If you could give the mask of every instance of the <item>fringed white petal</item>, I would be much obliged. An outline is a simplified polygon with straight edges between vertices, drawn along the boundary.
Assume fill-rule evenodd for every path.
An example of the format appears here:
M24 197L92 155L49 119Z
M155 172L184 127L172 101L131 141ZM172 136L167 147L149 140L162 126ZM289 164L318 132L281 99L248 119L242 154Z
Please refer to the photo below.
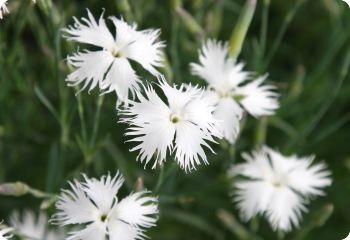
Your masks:
M329 176L331 174L329 170L327 170L327 166L323 163L313 163L314 157L309 157L307 158L295 159L295 165L290 171L288 179L288 183L291 188L307 197L319 195L323 195L324 193L321 189L325 187L330 186L332 182ZM290 161L294 161L291 158Z
M63 29L64 35L68 40L77 41L75 42L85 43L101 47L104 49L108 50L112 49L115 44L115 40L107 27L106 23L104 19L103 12L101 15L97 23L91 12L87 9L88 18L81 18L80 22L77 18L73 18L75 22L73 26L68 26L67 28Z
M279 95L274 91L275 87L271 85L263 85L263 83L266 79L267 76L264 76L250 82L243 86L238 88L237 93L242 96L242 100L239 102L244 106L245 110L255 117L261 116L272 115L276 112L274 111L279 108L279 103L277 98Z
M176 159L181 168L187 172L197 168L195 167L202 163L209 164L203 147L204 146L213 152L213 151L208 144L208 142L215 142L209 132L203 130L193 123L186 121L176 124L175 150Z
M196 75L202 78L207 81L211 85L216 85L219 81L223 81L224 74L226 69L227 61L228 46L227 43L223 43L213 40L209 40L204 43L202 48L199 52L199 60L200 64L195 63L191 63L192 74Z
M18 212L16 211L11 214L10 221L11 226L13 226L16 230L16 231L25 236L36 239L41 239L44 237L48 222L47 216L43 213L41 212L37 218L34 213L35 212L33 212L29 210L25 210L22 215Z
M275 190L270 200L269 204L266 210L267 219L268 219L271 225L274 230L281 230L286 232L291 231L293 226L298 227L302 212L307 211L304 205L303 199L301 198L292 190L286 187L281 187L276 189Z
M236 202L240 211L241 216L243 220L248 221L256 215L260 213L264 213L267 209L270 201L272 197L274 190L272 186L261 181L237 181L234 183L235 191L234 202Z
M15 230L12 228L3 228L5 229L1 229L0 232L0 240L7 240L11 238L12 238L12 236L11 232Z
M160 34L160 30L145 30L138 33L134 41L127 46L123 51L126 57L139 63L145 69L155 76L158 76L159 74L157 67L162 67L163 65L164 58L162 50L166 45L162 42L157 41Z
M85 183L83 183L83 189L89 198L94 202L96 206L100 211L104 213L108 213L112 209L114 201L117 194L125 179L117 172L113 178L110 174L101 177L99 180L94 178L90 179L84 175Z
M90 85L89 91L93 90L96 86L101 87L105 87L104 81L104 77L114 60L113 56L107 51L104 50L100 51L90 52L92 51L79 52L67 58L68 63L73 66L75 70L67 76L67 81L70 86L75 86L83 82L84 82L83 87L80 89L83 90Z
M235 142L240 130L240 121L243 115L243 109L231 98L226 98L228 97L224 98L221 98L218 102L215 109L214 114L215 118L219 121L218 127L224 138L232 144Z
M133 60L139 63L144 68L156 77L159 73L155 68L163 66L163 60L164 58L162 50L165 46L164 42L157 41L159 37L160 33L160 29L152 30L154 29L149 29L141 31L136 31L137 25L135 24L129 25L122 19L118 19L114 17L111 17L116 29L116 40L118 48L122 56Z
M158 97L153 88L145 88L145 98L140 92L136 93L140 102L131 102L122 113L126 116L120 120L126 122L133 126L128 128L125 135L135 137L128 141L138 142L137 146L131 149L131 151L139 151L138 159L146 164L150 161L152 157L156 154L156 161L153 166L156 167L157 164L161 164L166 158L167 152L171 147L175 132L175 128L170 120L170 108Z
M0 0L0 19L3 19L3 16L8 13L9 13L9 11L6 5L7 5L7 1L9 0Z
M67 238L67 240L106 240L107 232L107 226L105 223L99 222L92 222L82 229L72 231Z
M157 198L149 196L149 192L145 191L134 193L128 196L119 202L115 210L115 217L129 224L140 227L144 227L148 228L154 226L157 220L158 208L158 202Z
M121 58L116 58L112 64L105 78L101 83L100 88L105 93L112 92L110 91L115 91L118 97L118 102L117 106L123 102L127 102L128 99L134 99L135 95L135 90L139 90L139 86L138 84L140 81L134 70L132 68L128 60Z
M54 214L52 219L53 223L62 225L75 224L79 224L92 222L99 218L99 210L84 193L82 184L76 181L73 183L69 183L72 190L63 190L56 204L56 207L59 213Z
M223 95L228 92L235 89L238 85L247 80L250 74L251 73L243 71L244 64L240 63L236 64L234 59L229 58L228 53L228 44L219 42L214 40L208 40L203 46L200 52L199 60L200 64L192 63L191 66L192 74L200 77L207 81L210 86Z
M108 223L109 240L141 240L145 239L143 234L141 230L125 222L118 220L113 220Z

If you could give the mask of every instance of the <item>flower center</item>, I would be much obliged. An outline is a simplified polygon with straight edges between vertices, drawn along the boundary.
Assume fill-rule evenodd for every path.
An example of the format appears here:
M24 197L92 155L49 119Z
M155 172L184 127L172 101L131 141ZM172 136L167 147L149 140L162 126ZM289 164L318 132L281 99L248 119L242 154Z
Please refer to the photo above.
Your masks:
M170 117L170 121L175 124L179 122L180 121L180 117L178 115L174 114L173 113Z
M274 177L271 181L271 183L274 187L279 188L285 185L286 185L286 181L285 177L281 176L278 176Z
M113 57L118 58L120 58L122 55L120 51L118 49L114 48L111 50L111 52Z
M103 222L105 222L107 218L107 214L103 214L100 216L100 220Z

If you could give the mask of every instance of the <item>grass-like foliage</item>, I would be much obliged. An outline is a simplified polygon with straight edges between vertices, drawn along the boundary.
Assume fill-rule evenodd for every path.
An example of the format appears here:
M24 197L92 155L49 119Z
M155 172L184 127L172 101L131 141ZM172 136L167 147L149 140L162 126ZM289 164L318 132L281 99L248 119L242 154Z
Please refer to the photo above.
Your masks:
M350 81L348 73L350 61L350 9L342 0L105 0L101 1L85 0L9 0L4 3L0 0L0 12L4 13L0 22L0 184L0 220L4 220L1 225L13 227L9 233L4 230L0 234L14 234L14 239L30 239L14 221L32 217L33 212L21 217L24 208L40 215L42 229L49 228L48 239L50 234L63 237L73 227L67 218L81 208L90 209L81 198L74 199L74 193L81 183L85 186L83 191L100 211L107 200L112 203L107 212L99 215L96 222L109 225L106 239L143 239L144 234L155 240L254 239L318 240L343 239L350 230ZM129 32L121 30L125 24L137 23L137 30L152 29L138 34L127 46L135 49L111 48L74 39L74 19L88 18L87 8L98 22L102 13L112 37L125 37ZM111 60L102 75L105 80L94 88L83 88L85 82L75 85L80 74L85 74L106 59L102 57L79 73L73 74L82 60L77 54L86 51L100 51L102 47ZM218 79L227 76L220 73L220 53L214 56L209 74L203 75L205 64L198 59L210 48L227 49L226 64L231 69L236 67L243 81L230 89L213 84ZM227 97L236 122L226 122L227 132L216 129L217 123L204 89L223 98ZM273 205L275 198L265 193L272 187L278 190L284 184L288 185L287 201ZM139 76L130 88L118 89L110 81L129 80L126 71L133 71ZM255 163L246 161L258 157L267 163L266 171L279 172L266 176L264 171L251 173ZM246 202L251 199L268 199L270 206L261 207L252 214L246 212L254 207ZM305 206L291 214L278 212L274 207L280 206L282 210L300 201ZM118 219L129 228L128 238L113 230L117 224L111 220ZM298 224L282 223L275 219L288 214L298 217ZM99 187L97 182L112 185L113 193L107 191L91 194ZM255 81L265 86L265 97L256 89L244 88ZM254 187L255 192L247 194L244 190L251 181L261 182L263 187ZM161 108L151 108L146 101L153 97L164 103ZM128 59L116 71L112 65L125 55ZM199 158L191 156L188 152L205 150ZM169 122L163 123L162 113L171 112ZM90 235L76 234L74 239L92 239ZM151 52L148 45L137 41L143 41L158 45ZM186 126L195 126L187 129L178 127L186 117ZM128 92L136 95L133 102L128 102ZM164 144L164 149L151 149L155 144ZM151 129L158 134L142 138ZM136 216L140 211L144 215L137 221ZM197 147L195 141L209 147ZM218 116L227 116L228 112L222 111ZM177 100L173 104L171 98L177 94ZM120 21L108 20L111 15ZM68 203L76 207L67 210ZM116 215L109 213L119 208ZM1 4L6 4L6 9L1 9ZM96 220L86 220L82 225ZM284 171L297 172L287 175ZM115 201L116 192L120 203ZM265 103L266 97L273 101ZM86 40L93 35L86 34Z

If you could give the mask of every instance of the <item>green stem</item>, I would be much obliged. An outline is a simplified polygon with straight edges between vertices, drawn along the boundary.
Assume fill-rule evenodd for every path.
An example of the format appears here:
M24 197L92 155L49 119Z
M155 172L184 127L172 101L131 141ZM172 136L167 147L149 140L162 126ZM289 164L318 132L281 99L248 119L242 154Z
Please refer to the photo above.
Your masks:
M268 55L266 59L265 63L259 72L264 72L271 62L282 40L289 25L294 18L295 15L301 6L306 0L297 0L294 5L287 14L277 35L272 45L271 50Z
M265 54L266 49L266 45L268 26L268 18L269 12L270 0L264 0L263 3L263 9L261 22L260 37L260 60L261 62Z
M86 128L86 124L84 114L84 108L81 96L80 94L77 95L78 109L79 117L81 125L81 132L83 140L84 141L86 141L87 137Z
M257 128L255 136L255 146L260 146L264 144L266 140L267 133L268 121L268 117L266 116L264 116L260 118Z
M160 170L157 182L153 192L156 193L158 193L163 183L164 177L164 164L160 166Z
M101 110L102 104L103 106L104 99L104 95L103 95L99 97L97 101L97 107L95 116L94 120L92 136L90 142L90 149L92 149L93 148L96 141L98 131L99 127L99 122Z

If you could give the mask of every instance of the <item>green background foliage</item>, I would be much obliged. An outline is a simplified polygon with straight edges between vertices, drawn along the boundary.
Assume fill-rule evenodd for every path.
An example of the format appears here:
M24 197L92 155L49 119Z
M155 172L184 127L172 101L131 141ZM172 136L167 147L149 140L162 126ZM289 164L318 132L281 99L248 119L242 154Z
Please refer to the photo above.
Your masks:
M12 0L9 4L11 13L0 22L0 182L22 181L35 188L52 193L58 193L60 188L68 186L66 181L78 178L82 172L92 176L100 176L109 172L114 173L119 169L126 179L126 185L123 189L122 196L133 190L138 179L142 179L146 188L154 191L160 196L160 217L158 226L148 231L150 238L163 240L180 239L244 239L241 231L258 232L259 237L253 239L277 239L279 235L273 232L264 219L258 218L249 223L238 223L239 216L229 196L231 182L226 178L226 172L231 163L242 161L240 154L264 143L287 154L296 153L303 155L317 154L317 159L326 161L332 171L333 185L326 190L327 196L318 198L310 204L310 211L301 222L301 229L285 235L285 239L343 239L350 230L350 213L349 209L350 189L349 123L350 117L349 106L350 86L347 74L350 54L350 9L340 0L258 0L256 11L243 46L239 59L245 62L247 69L262 74L268 71L270 82L279 87L281 107L275 116L258 119L246 116L240 138L234 147L223 141L214 147L216 154L207 152L210 166L200 165L198 170L187 174L180 170L170 156L163 168L151 169L151 164L146 167L135 161L137 154L128 150L134 145L125 142L125 125L119 123L115 106L116 98L113 93L100 97L97 89L89 93L85 90L75 97L77 89L66 87L65 77L70 71L64 60L66 56L77 50L77 45L62 39L60 29L73 22L72 16L81 17L86 15L86 8L90 9L97 18L105 8L105 16L122 16L130 22L135 21L140 28L158 28L162 30L161 39L166 42L167 67L162 70L168 81L178 84L192 82L204 86L204 82L190 75L189 63L198 60L198 50L203 40L210 37L228 41L246 0L189 0L185 1L149 0L106 0L102 1L84 0L39 0L35 6L28 0ZM1 218L5 219L12 210L19 208L39 208L42 200L29 195L21 197L0 197ZM156 80L142 69L137 69L143 79L150 81ZM333 206L335 211L324 224L325 211ZM54 211L52 206L47 212Z

